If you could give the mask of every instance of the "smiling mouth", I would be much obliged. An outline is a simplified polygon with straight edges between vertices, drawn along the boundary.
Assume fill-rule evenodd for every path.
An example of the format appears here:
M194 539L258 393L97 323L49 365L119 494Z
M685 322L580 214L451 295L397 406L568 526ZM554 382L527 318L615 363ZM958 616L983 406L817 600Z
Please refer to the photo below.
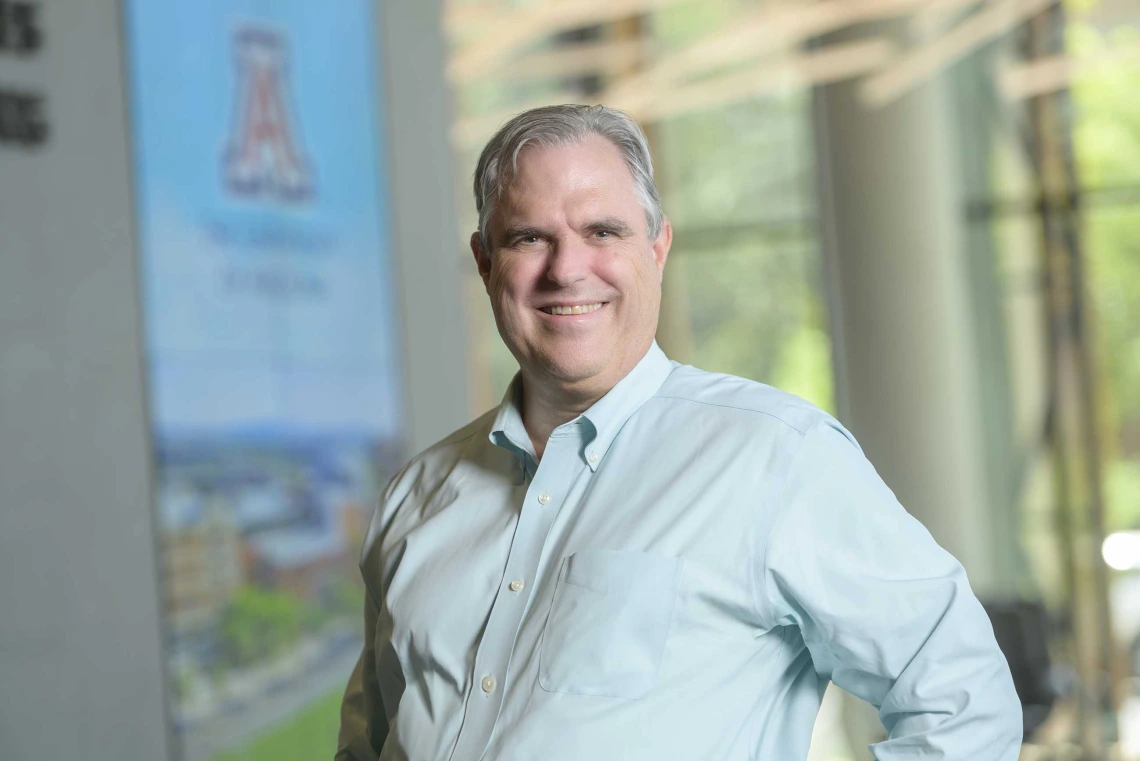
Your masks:
M597 303L541 307L540 311L552 315L578 315L592 313L602 308L607 302L595 302Z

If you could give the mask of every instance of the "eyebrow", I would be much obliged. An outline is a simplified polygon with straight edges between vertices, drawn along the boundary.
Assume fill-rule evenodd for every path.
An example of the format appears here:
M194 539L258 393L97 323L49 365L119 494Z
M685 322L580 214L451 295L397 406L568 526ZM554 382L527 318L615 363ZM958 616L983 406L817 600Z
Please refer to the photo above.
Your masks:
M622 236L627 236L632 234L632 229L623 221L616 217L605 217L587 224L585 228L586 232L596 232L602 230L611 231Z
M549 235L547 231L543 229L535 227L530 227L529 224L519 224L519 226L509 227L503 230L503 239L508 240L530 236L534 236L540 238Z

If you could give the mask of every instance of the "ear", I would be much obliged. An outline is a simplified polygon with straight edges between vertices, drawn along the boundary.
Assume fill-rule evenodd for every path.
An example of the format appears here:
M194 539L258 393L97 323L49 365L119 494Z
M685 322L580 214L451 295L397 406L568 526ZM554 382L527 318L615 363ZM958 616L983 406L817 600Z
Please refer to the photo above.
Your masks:
M673 236L670 220L664 216L661 230L658 236L652 243L652 249L655 262L660 273L663 274L663 270L671 248Z
M491 270L491 260L489 252L483 250L480 234L476 231L470 236L470 246L475 259L478 271L485 285L485 289L489 289L489 282Z

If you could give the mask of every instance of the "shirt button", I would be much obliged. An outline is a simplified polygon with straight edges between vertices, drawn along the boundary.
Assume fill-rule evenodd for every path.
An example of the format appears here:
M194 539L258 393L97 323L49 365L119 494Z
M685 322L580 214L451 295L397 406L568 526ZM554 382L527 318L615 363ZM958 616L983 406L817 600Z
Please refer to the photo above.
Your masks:
M510 583L509 588L513 592L520 592L524 587L524 583L522 579L515 579Z
M587 456L588 462L592 464L597 464L599 457L596 452L590 451Z
M544 492L537 497L540 504L546 505L551 501L551 497L548 493Z
M492 676L485 676L481 682L481 686L484 692L491 693L496 689L496 679Z

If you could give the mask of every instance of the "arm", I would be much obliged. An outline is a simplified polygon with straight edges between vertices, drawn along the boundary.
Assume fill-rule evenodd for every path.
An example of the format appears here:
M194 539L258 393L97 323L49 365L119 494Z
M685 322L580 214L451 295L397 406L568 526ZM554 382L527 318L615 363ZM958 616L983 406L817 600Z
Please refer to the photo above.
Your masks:
M342 703L340 715L341 719L337 750L334 761L376 761L388 734L388 720L380 696L375 669L375 637L378 609L370 592L365 592L365 638L361 656L349 680Z
M1008 666L995 641L989 620L972 592L961 564L935 543L924 527L904 510L857 447L830 420L810 428L796 453L768 537L761 590L768 620L799 628L819 674L876 707L889 738L870 747L878 761L926 758L950 761L1016 761L1020 749L1022 716Z
M389 718L382 699L376 669L377 624L381 610L377 600L383 598L382 590L384 581L378 577L377 570L383 566L378 557L382 536L400 500L396 499L396 494L406 470L406 466L387 483L379 500L377 509L373 515L362 549L360 567L365 586L364 641L361 656L350 678L342 701L337 751L333 761L377 761L389 733Z

